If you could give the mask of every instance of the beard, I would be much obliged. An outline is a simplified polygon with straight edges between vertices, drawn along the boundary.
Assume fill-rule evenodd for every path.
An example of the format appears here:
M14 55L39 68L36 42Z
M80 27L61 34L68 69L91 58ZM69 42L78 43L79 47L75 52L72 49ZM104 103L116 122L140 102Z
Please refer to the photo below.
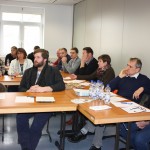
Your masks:
M45 62L44 64L44 60L42 60L42 61L38 63L36 60L34 63L34 67L38 67L36 68L44 66Z

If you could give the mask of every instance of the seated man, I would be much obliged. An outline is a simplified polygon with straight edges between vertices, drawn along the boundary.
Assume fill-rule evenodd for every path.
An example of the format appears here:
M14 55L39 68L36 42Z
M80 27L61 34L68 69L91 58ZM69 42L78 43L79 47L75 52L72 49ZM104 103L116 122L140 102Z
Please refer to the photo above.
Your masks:
M67 54L67 49L65 48L61 48L60 51L60 55L61 59L58 64L57 66L59 70L62 70L62 58L65 57L67 61L66 60L67 64L69 62L71 58L70 55Z
M118 89L118 94L128 99L132 100L136 102L140 102L141 95L144 93L150 93L150 79L144 75L140 74L140 69L141 71L142 65L141 60L137 58L131 58L128 63L126 68L122 70L118 76L111 81L110 81L109 85L110 85L112 91L115 91L113 90ZM96 126L96 129L90 122L90 124L81 129L80 133L77 134L69 139L68 140L73 142L77 142L82 140L85 139L88 132L94 132L95 130L95 134L92 147L91 146L90 150L101 150L102 144L102 139L104 131L106 131L107 127L106 129L107 126Z
M75 72L79 66L81 61L79 57L78 56L78 49L75 47L71 49L70 52L71 59L67 64L67 58L65 57L62 58L62 70L65 72L67 72L71 74Z
M31 54L28 54L27 58L31 60L32 60L33 64L34 62L34 53L36 50L40 49L40 47L38 46L34 46L34 52L29 53Z
M34 65L33 67L26 70L21 81L19 91L22 92L51 92L60 91L65 89L65 86L61 75L57 68L49 66L48 65L48 54L46 50L43 50L39 49L34 52L34 57L35 57L34 61ZM21 146L22 150L35 150L37 146L41 136L43 127L46 123L51 115L51 113L39 113L41 112L37 113L17 114L17 119L16 117L17 125L18 141ZM29 119L34 116L34 119L30 127L29 124Z
M79 67L75 72L76 75L88 75L92 73L97 70L98 66L98 62L97 61L93 56L93 51L90 47L86 47L84 48L83 49L81 63Z
M11 53L7 54L5 58L5 66L9 66L11 62L11 61L17 57L17 47L16 46L12 46L11 49Z
M57 66L58 64L61 60L60 52L61 50L62 49L58 49L56 55L57 53L57 60L51 64L49 65L53 66Z

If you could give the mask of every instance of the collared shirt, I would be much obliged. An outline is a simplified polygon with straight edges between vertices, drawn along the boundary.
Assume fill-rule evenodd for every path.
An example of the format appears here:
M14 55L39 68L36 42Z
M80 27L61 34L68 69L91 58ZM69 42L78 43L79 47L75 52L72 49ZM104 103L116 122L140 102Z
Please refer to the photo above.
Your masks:
M87 66L93 59L93 56L90 60L86 61Z
M139 72L135 74L130 76L132 79L133 77L137 79L139 75Z

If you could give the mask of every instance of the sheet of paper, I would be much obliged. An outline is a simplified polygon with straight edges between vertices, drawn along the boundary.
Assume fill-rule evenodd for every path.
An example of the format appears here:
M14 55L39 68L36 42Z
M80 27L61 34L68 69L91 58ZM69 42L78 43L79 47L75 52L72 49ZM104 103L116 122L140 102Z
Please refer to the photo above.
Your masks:
M116 94L112 92L110 92L110 96L113 97L111 96L116 96L117 98L117 94Z
M0 100L3 99L5 99L5 93L0 93Z
M126 107L131 107L129 106L135 107L139 106L137 103L133 102L115 102L117 101L113 102L114 101L110 102L117 107L123 108Z
M36 102L54 102L55 101L54 97L36 97Z
M126 98L116 96L112 96L114 97L111 97L110 101L113 102L115 102L127 100Z
M34 103L34 97L30 96L32 97L28 96L16 96L15 101L17 103Z
M68 77L65 77L62 79L66 80L70 80L72 78Z
M111 107L107 105L103 105L99 106L90 106L89 108L93 110L104 110L112 108Z
M93 101L92 99L73 99L70 101L76 104L80 104Z
M81 83L86 81L84 80L71 80L67 81L64 81L64 83Z
M129 113L133 113L146 112L150 112L150 109L148 109L142 106L138 105L139 106L134 106L126 107L122 108L123 110Z

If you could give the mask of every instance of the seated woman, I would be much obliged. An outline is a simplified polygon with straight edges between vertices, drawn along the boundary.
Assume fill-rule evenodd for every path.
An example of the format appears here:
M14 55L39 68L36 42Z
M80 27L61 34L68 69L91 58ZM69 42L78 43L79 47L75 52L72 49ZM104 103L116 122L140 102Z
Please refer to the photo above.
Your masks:
M23 73L24 73L26 69L31 68L33 65L32 61L29 59L27 59L27 55L26 51L22 48L18 48L17 51L17 58L11 61L11 63L8 71L8 75L18 76L19 75L23 75ZM8 89L8 91L14 92L18 91L18 86L9 86Z
M69 77L71 77L71 79L88 80L99 80L103 82L104 84L105 85L116 76L115 75L113 68L111 66L111 59L109 55L105 54L104 54L98 57L98 69L96 71L89 75L77 75L73 74Z
M86 125L76 134L72 136L68 137L68 140L73 143L76 143L80 141L85 139L87 135L88 132L94 133L95 131L95 135L93 139L92 145L90 149L91 150L101 150L102 144L102 138L109 129L113 129L112 128L111 126L106 126L106 127L102 125L103 126L96 125L98 126L96 126L89 121L87 121ZM105 54L98 57L98 67L97 71L96 71L90 75L72 75L71 77L75 79L84 79L88 80L97 79L103 82L104 84L105 85L111 81L115 76L115 74L113 68L111 66L111 59L109 55L108 55ZM107 127L107 131L106 129Z

